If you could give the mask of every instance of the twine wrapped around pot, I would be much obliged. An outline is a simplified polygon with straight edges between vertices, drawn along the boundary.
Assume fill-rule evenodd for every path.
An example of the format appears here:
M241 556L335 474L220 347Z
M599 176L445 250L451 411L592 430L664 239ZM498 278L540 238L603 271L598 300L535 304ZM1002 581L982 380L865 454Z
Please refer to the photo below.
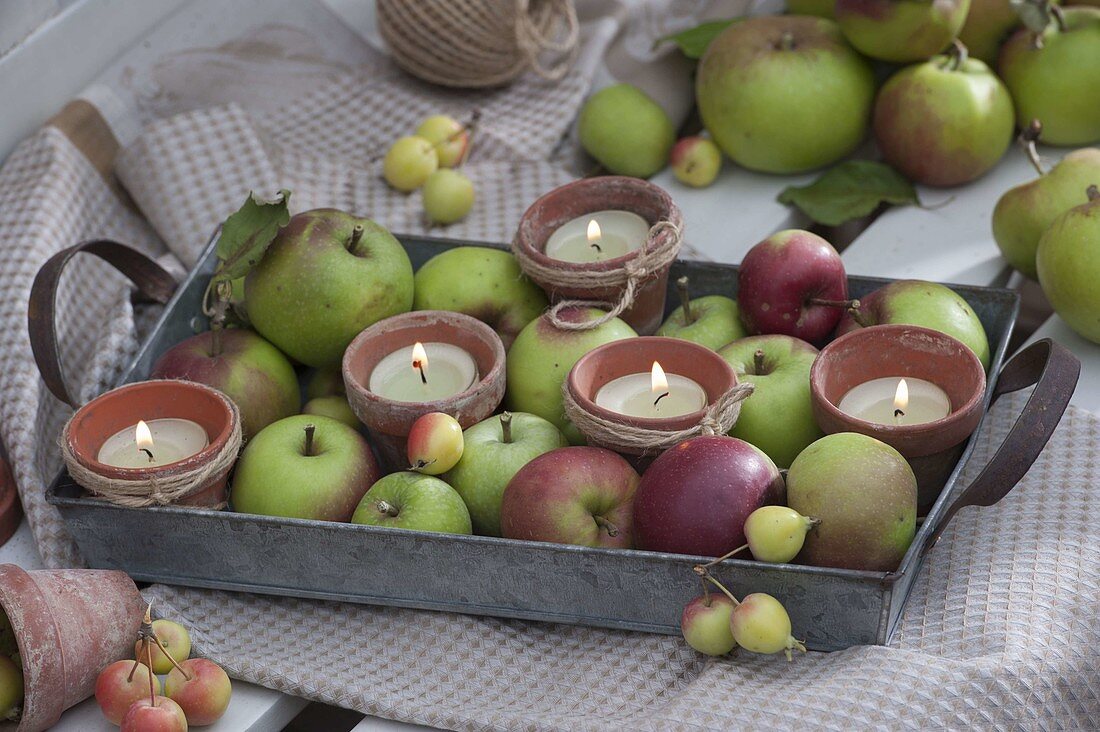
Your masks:
M754 385L748 382L739 383L721 395L708 407L699 423L687 429L667 431L644 428L621 421L609 420L591 413L581 407L573 397L566 381L562 389L566 416L591 443L628 453L638 455L658 453L671 448L683 441L701 435L727 434L739 417L742 401L753 393Z
M242 445L242 432L238 409L228 398L233 411L232 429L228 439L221 449L207 461L191 470L132 480L107 477L93 471L78 460L68 440L64 438L68 431L68 424L62 433L61 446L63 458L70 475L75 482L96 496L125 507L136 508L174 504L207 487L213 480L229 471L235 462ZM205 507L218 511L227 505L224 501L219 504Z
M551 307L547 314L551 324L560 329L574 331L592 330L619 316L634 305L636 294L643 284L669 266L677 257L683 245L682 228L665 219L651 226L645 245L621 267L611 269L578 271L541 263L531 257L520 247L513 245L512 250L521 268L528 277L552 289L561 288L622 289L618 302L578 300L561 300ZM562 310L577 307L592 307L605 310L605 315L592 320L580 322L565 320L560 315Z
M579 31L573 0L377 0L378 26L396 63L405 70L421 79L448 87L471 88L489 87L508 83L528 69L547 80L559 80L569 71L577 51ZM553 62L545 65L539 57L545 52L558 54Z

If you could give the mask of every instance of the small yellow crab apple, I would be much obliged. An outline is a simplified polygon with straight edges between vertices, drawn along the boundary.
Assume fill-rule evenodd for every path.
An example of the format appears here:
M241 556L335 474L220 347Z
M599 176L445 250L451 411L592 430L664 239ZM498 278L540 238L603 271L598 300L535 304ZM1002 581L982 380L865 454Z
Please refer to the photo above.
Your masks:
M407 439L407 453L410 463L410 469L428 475L439 475L451 469L461 458L464 448L462 428L455 418L447 414L439 412L423 414L413 425Z
M432 115L422 121L415 134L427 140L435 147L438 157L438 163L440 168L454 168L461 164L465 158L470 141L470 136L468 128L451 117L444 115Z
M754 593L745 597L732 611L730 619L730 627L734 638L739 646L751 652L765 654L784 652L789 662L793 648L805 653L806 647L791 635L792 626L788 613L780 602L772 596L765 593Z

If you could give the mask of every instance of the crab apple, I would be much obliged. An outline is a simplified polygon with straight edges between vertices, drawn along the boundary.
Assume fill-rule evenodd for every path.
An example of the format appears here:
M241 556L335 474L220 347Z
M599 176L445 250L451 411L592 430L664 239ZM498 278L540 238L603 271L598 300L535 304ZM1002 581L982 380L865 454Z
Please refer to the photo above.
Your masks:
M729 653L737 644L731 631L731 615L735 606L729 598L715 591L695 598L686 605L681 616L681 629L684 639L692 648L701 653L712 656L719 656Z
M771 505L758 508L745 520L744 529L747 543L755 560L772 563L786 563L792 561L803 546L807 532L819 522L815 519L804 516L786 506Z
M449 470L457 464L463 453L464 443L462 428L458 421L450 415L439 412L432 412L420 416L413 425L407 439L407 454L412 470L429 475L439 475Z
M425 214L433 223L446 225L459 221L467 215L474 204L475 194L473 185L469 178L455 170L444 169L435 171L426 180L422 193L422 197Z
M152 676L152 685L154 694L161 694L161 683L145 664L128 660L120 660L105 667L100 673L96 681L94 695L99 706L104 715L111 723L118 725L132 705L143 698L148 699L150 692L150 676Z
M700 136L683 137L672 148L669 155L669 163L676 178L681 182L689 186L698 188L707 187L713 183L721 168L721 151L713 141Z
M425 119L416 130L416 135L427 140L434 146L438 156L438 163L440 168L453 168L460 164L464 159L470 140L469 132L460 122L446 115L434 115Z
M406 136L395 141L386 154L383 163L383 176L388 184L399 191L410 192L422 186L431 174L437 170L439 164L437 151L430 141L418 136Z
M158 638L168 650L178 664L188 658L191 650L191 640L187 629L178 623L165 619L158 619L152 623L153 630ZM166 657L160 648L154 646L152 650L153 658L152 668L155 674L167 674L173 667L171 660ZM142 642L138 641L135 645L135 658L143 662L147 662Z
M747 596L732 611L730 621L732 634L738 645L752 652L766 654L784 652L789 662L791 658L791 649L797 649L805 653L806 647L791 635L791 622L787 611L777 599L765 593L754 593Z
M22 704L24 696L24 681L21 667L17 660L4 656L0 656L0 720L10 719L16 711Z
M182 708L189 724L193 726L200 726L212 724L222 717L229 705L232 692L232 684L226 672L215 663L207 659L195 658L182 662L181 667L191 676L190 680L178 669L174 669L168 674L165 684L165 694Z
M187 732L188 724L184 711L175 701L163 696L155 696L154 699L144 698L133 703L123 717L120 724L120 732Z

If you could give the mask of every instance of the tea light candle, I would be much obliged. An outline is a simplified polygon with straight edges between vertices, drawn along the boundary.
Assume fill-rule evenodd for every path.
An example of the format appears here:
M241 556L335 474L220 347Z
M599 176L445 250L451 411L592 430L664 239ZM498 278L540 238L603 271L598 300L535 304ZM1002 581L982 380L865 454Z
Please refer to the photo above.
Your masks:
M200 452L209 444L209 438L202 426L191 420L175 418L153 419L147 422L139 420L137 424L119 431L106 440L100 448L97 457L98 462L120 468L144 468L159 467L180 461Z
M441 400L465 391L475 384L479 377L476 362L469 352L453 344L438 342L418 343L396 350L382 359L370 374L368 387L371 392L388 399L401 402L424 402Z
M862 420L885 425L913 425L926 423L942 419L951 413L951 402L946 392L938 386L927 380L909 377L886 377L873 379L858 385L847 392L836 407L841 411Z
M594 402L599 406L626 416L653 418L670 418L692 413L704 409L707 404L707 395L703 388L692 379L676 374L666 375L659 363L654 361L650 373L629 374L612 380L597 391Z
M599 262L623 256L631 251L639 249L646 243L651 227L647 220L634 212L615 210L604 210L580 216L569 221L552 233L545 246L544 252L549 258L576 263Z

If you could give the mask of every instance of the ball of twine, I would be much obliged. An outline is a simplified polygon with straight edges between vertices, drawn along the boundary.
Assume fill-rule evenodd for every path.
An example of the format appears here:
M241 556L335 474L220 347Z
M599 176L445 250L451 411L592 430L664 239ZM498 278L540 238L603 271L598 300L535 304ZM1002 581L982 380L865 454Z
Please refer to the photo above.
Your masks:
M702 435L727 434L739 417L742 401L753 393L754 385L748 382L738 383L721 395L707 409L698 423L686 429L667 431L645 428L618 421L609 420L588 411L577 402L569 390L567 381L562 388L566 416L592 444L596 444L631 454L640 455L662 452L690 438Z
M154 474L146 478L136 479L123 479L104 476L88 468L77 459L69 440L65 438L69 429L68 423L62 433L61 446L64 461L70 475L75 482L96 496L125 507L136 508L174 504L209 485L212 480L229 471L236 460L242 444L242 431L238 408L227 398L232 410L232 428L228 439L218 452L203 464L187 471L160 475ZM219 510L228 504L222 503L207 508Z
M572 331L592 330L619 316L633 305L638 291L646 281L656 276L675 261L683 245L682 229L673 222L662 220L651 227L645 244L634 257L626 261L623 266L604 270L575 270L537 261L514 242L512 250L521 268L527 276L547 289L622 289L617 302L579 300L561 300L547 311L547 317L556 328ZM605 314L595 319L581 322L566 320L561 317L561 311L577 307L605 309Z
M528 70L547 80L558 80L567 73L576 54L578 42L578 21L572 0L377 0L378 25L394 59L401 68L424 80L449 87L470 88L488 87L507 83ZM551 63L543 63L540 57L546 51L557 55Z

